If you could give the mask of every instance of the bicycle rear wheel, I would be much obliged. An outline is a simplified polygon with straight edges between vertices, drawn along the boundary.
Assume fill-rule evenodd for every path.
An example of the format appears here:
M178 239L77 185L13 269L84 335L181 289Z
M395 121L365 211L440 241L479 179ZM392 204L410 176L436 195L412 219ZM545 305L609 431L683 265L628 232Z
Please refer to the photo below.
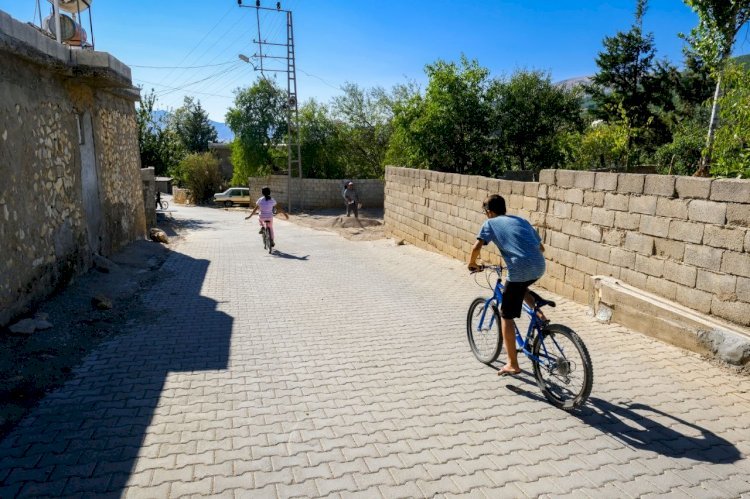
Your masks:
M549 402L556 407L569 411L584 404L591 392L593 381L593 369L591 359L584 343L574 331L564 325L551 324L535 336L532 346L533 355L540 360L533 362L534 374L540 389Z
M468 341L472 351L478 360L486 364L490 364L496 360L500 354L502 347L502 339L500 318L496 308L491 306L485 313L486 299L479 297L474 300L469 308L467 316L467 331ZM478 324L483 320L481 330Z
M168 209L169 205L167 201L160 201L160 204L161 210L165 211Z
M264 250L269 248L270 246L268 229L264 226L262 229L262 237L264 248Z

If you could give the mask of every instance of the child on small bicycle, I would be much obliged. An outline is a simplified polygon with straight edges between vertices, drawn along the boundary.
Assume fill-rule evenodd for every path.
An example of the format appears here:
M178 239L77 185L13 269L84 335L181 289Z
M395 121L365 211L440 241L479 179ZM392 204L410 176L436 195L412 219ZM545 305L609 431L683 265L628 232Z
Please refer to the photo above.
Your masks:
M288 220L289 216L271 196L271 189L267 186L262 188L261 192L263 196L256 201L256 206L248 217L244 219L250 219L254 214L260 211L259 217L260 229L261 234L265 223L269 227L271 239L271 246L275 246L274 241L275 239L273 227L274 208Z
M477 260L483 246L493 241L499 249L508 272L501 304L501 324L503 339L509 362L499 371L497 375L514 375L521 372L517 357L514 319L520 317L524 300L533 306L534 300L528 293L528 287L544 275L546 266L541 239L529 222L522 218L506 214L506 206L504 198L498 195L490 195L482 205L488 219L482 226L472 249L468 266L470 271L480 270Z

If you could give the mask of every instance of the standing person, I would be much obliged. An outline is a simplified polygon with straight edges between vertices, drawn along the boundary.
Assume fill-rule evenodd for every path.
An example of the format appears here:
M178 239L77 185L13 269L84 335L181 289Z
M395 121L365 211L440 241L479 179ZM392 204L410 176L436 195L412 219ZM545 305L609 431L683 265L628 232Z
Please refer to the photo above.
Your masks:
M355 189L353 182L349 181L346 186L343 192L343 196L345 200L347 210L346 215L348 218L353 211L355 218L358 218L358 209L359 201L358 194Z
M271 189L268 187L263 187L261 191L263 196L257 200L255 207L249 216L244 219L250 219L256 212L260 211L259 219L260 227L259 233L262 233L264 221L268 226L270 231L271 241L271 247L275 246L275 238L273 226L274 208L280 213L284 215L287 220L290 219L288 215L277 203L271 196Z
M514 319L520 317L523 300L533 307L534 299L527 292L530 285L537 281L544 274L546 265L543 253L544 249L539 236L529 222L519 216L506 215L506 206L504 198L498 195L490 195L483 204L483 209L488 219L482 226L472 249L468 266L469 270L476 271L481 267L476 263L482 247L493 241L499 249L508 272L503 294L501 308L501 322L503 339L508 359L507 364L499 371L497 375L514 375L521 372L517 357ZM540 314L540 319L545 320L544 316Z

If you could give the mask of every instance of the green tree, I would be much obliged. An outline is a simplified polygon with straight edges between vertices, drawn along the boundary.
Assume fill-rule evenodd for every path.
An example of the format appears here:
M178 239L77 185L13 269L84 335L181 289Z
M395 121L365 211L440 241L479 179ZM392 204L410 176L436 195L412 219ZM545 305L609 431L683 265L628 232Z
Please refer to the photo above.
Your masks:
M494 124L497 130L496 134L500 137L500 160L504 162L506 169L535 170L562 166L566 157L564 147L565 140L561 135L582 130L583 122L581 112L582 101L579 90L569 90L552 84L550 75L544 72L519 70L515 72L509 80L497 86L497 95L494 105Z
M235 139L232 144L232 163L234 167L234 173L232 181L233 185L245 185L248 178L268 174L280 167L279 155L287 153L279 151L287 133L287 103L286 92L282 91L275 83L265 78L260 78L252 86L235 91L234 106L229 109L226 116L226 122L235 135Z
M462 56L460 64L440 60L426 66L425 71L429 79L424 97L417 94L394 103L394 143L389 154L391 159L399 155L406 160L408 166L428 167L436 170L459 173L488 174L493 173L492 163L496 140L491 133L493 129L491 115L495 83L489 77L489 70L479 66L477 61Z
M201 106L200 101L194 101L192 97L185 97L182 106L175 109L169 118L169 125L177 136L183 149L188 153L208 151L208 146L209 142L216 142L218 135L214 127L208 118L208 114Z
M203 203L211 199L212 195L221 189L223 181L219 166L219 160L212 154L208 152L202 153L190 153L181 161L174 171L176 177L180 185L190 190L193 202L198 203Z
M340 129L343 125L333 120L327 107L311 99L302 106L299 111L301 152L303 175L308 178L343 178L347 175L345 165L342 159L344 148L340 135Z
M750 71L738 63L729 63L723 71L724 90L718 101L720 127L716 131L714 150L714 160L712 164L710 174L715 175L750 178Z
M656 109L672 110L674 69L666 62L656 62L653 35L643 33L642 24L647 4L646 0L637 0L635 17L635 21L628 32L618 32L614 37L605 37L603 41L604 50L598 54L596 61L599 70L592 78L592 83L586 87L595 105L591 111L593 116L611 123L623 119L627 127L643 130L635 144L631 135L627 146L629 150L635 147L651 147L668 141L670 137L666 125L658 118ZM627 157L638 156L630 152Z
M154 110L156 102L156 96L153 89L143 97L136 109L136 118L138 130L138 140L142 167L154 166L156 175L164 175L178 164L184 155L184 152L177 137L168 125L168 120L155 115Z
M347 83L342 87L343 95L335 97L332 104L332 114L339 124L340 143L343 148L343 158L348 176L363 178L381 178L384 173L384 162L392 130L391 124L392 118L391 101L387 92L382 88L363 89L353 83Z
M690 44L693 51L703 60L714 76L716 83L708 129L705 150L698 170L695 175L705 176L709 174L719 111L719 103L722 86L721 82L723 69L730 55L739 31L750 19L750 0L683 0L686 4L692 8L699 18L699 23L691 32L689 36L684 37Z

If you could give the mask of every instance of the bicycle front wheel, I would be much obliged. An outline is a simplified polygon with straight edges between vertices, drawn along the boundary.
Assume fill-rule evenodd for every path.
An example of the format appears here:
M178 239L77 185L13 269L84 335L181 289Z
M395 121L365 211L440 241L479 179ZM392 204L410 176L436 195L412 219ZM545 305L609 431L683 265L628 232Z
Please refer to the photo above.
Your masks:
M496 360L501 353L502 345L502 339L500 318L496 308L491 306L487 309L486 299L481 297L475 299L470 306L467 315L467 331L468 341L472 351L478 360L486 364L490 364Z
M161 208L164 212L165 211L168 209L169 205L167 201L162 201L160 202Z
M540 389L549 402L556 407L569 411L584 404L591 392L593 381L593 369L591 359L584 343L574 331L564 325L551 324L535 336L532 346L533 355L539 360L533 362L534 374Z

